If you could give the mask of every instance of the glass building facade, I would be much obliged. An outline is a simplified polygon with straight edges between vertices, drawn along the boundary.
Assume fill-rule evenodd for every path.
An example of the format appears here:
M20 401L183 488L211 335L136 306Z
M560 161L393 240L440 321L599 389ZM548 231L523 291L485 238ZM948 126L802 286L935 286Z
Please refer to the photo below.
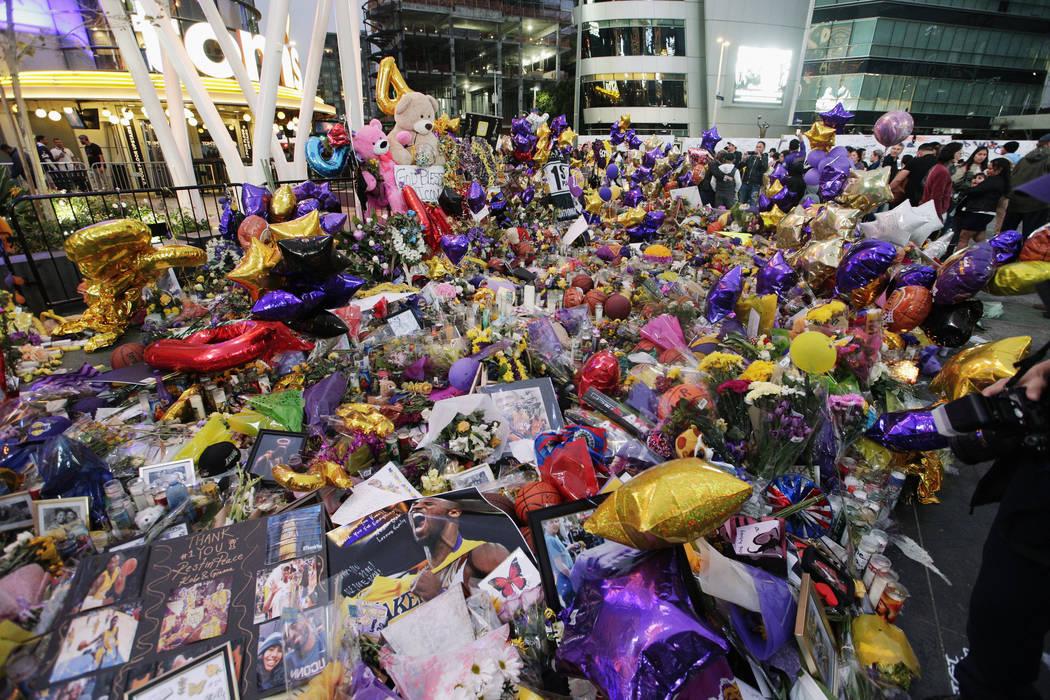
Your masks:
M884 111L901 109L912 113L919 128L988 130L990 119L1004 113L1021 114L1039 109L1050 63L1050 0L1021 2L992 0L910 0L906 2L816 0L805 54L799 95L796 105L796 124L807 124L839 102L857 115L852 122L860 128L869 127Z

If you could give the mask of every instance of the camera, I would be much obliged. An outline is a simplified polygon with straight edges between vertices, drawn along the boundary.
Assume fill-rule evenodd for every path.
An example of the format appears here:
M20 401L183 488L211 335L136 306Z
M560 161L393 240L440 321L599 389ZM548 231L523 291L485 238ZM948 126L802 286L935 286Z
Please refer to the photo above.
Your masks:
M931 412L938 433L948 438L950 448L957 459L968 464L976 464L994 459L1019 448L1023 448L1045 454L1050 451L1050 402L1045 392L1041 400L1033 401L1027 397L1024 387L1011 387L990 398L979 394L971 394L939 406Z

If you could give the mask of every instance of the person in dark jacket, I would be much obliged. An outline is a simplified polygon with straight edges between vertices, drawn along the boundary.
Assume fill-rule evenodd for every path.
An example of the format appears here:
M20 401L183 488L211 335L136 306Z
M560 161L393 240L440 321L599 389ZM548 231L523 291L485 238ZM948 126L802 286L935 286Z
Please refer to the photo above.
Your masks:
M891 190L903 189L905 196L915 208L919 205L923 195L926 176L937 163L937 154L940 149L940 144L936 142L920 144L914 157L905 165L902 158L902 165L891 184Z
M757 201L758 195L762 188L764 175L769 168L769 156L765 152L765 141L759 141L754 152L745 159L740 169L742 182L739 193L739 201L744 204L751 204Z
M779 206L786 212L793 208L801 201L805 194L806 190L806 184L804 179L805 167L804 159L796 159L787 166L788 176L783 183L786 188L790 191L792 197Z
M999 200L1010 191L1010 174L1012 165L1008 158L1000 157L992 161L983 172L976 173L971 180L971 186L960 190L960 202L957 224L961 230L956 250L964 249L971 241L980 241L984 239L986 226L994 219Z
M714 203L716 207L730 209L737 203L736 194L740 187L740 177L739 172L733 162L733 154L727 150L722 150L717 157L717 163L713 164L712 181L715 193Z
M1026 238L1045 223L1050 213L1050 205L1022 192L1013 192L1009 197L1010 201L1002 226L1003 230L1019 229ZM1012 185L1016 187L1042 176L1050 173L1050 133L1042 136L1037 143L1037 147L1020 159L1012 170Z

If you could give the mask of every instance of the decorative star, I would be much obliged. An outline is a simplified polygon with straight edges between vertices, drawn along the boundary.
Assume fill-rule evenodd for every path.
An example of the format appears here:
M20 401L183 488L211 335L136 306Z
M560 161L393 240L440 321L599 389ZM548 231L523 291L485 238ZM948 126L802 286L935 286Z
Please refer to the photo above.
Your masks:
M591 190L584 193L584 208L586 212L593 214L598 214L603 206L603 202L596 190Z
M766 190L766 195L770 197L771 199L780 193L784 188L784 186L782 182L778 180L774 180Z
M270 225L269 230L275 241L291 238L301 238L325 235L320 223L320 213L317 209L307 214L291 221Z
M801 206L796 206L777 223L775 242L778 248L783 249L795 248L801 244L803 237L803 229L811 217Z
M714 153L716 146L721 139L716 126L712 126L711 128L702 132L701 147Z
M835 139L835 128L824 125L821 121L816 121L806 133L802 134L809 139L811 150L821 150L828 151L833 147Z
M631 128L631 113L626 113L622 114L618 122L618 126L620 130L626 130Z
M844 237L852 234L856 228L862 214L859 209L843 207L830 202L810 222L810 226L814 240L823 240L835 237Z
M577 137L576 133L572 129L567 127L558 136L556 142L559 147L567 148L571 148L575 142Z
M944 363L942 370L931 383L930 388L950 401L971 393L978 392L1002 378L1013 376L1016 371L1014 364L1024 358L1029 352L1032 340L1030 336L1017 336L1002 339L963 350Z
M842 133L844 126L847 121L855 116L853 113L847 112L840 101L830 110L819 114L824 125L835 129L836 133Z
M627 227L639 224L644 220L646 214L645 209L639 206L627 209L616 217L616 222L621 225Z
M865 215L873 211L882 204L891 200L893 196L889 186L890 168L886 166L873 170L851 170L845 187L838 197L838 201L844 205L858 209Z
M760 215L764 229L769 230L775 229L778 225L778 224L788 215L777 206L773 206L769 211L761 212Z
M272 243L264 243L258 239L252 239L249 249L236 267L227 274L227 278L245 288L253 299L257 298L261 290L270 288L273 283L270 277L270 271L282 258L276 245Z
M434 132L439 135L449 134L458 135L460 124L460 117L450 118L447 113L444 113L435 120L434 128Z

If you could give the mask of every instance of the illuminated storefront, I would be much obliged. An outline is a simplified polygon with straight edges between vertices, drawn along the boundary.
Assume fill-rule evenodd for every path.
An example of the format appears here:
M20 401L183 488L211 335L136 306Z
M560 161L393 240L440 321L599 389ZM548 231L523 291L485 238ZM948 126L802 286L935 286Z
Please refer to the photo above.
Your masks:
M143 111L137 89L125 68L102 14L92 0L49 0L43 3L26 2L15 10L15 28L20 40L36 48L21 64L20 79L32 133L60 139L78 160L87 161L76 138L82 134L99 145L108 163L129 165L116 183L122 186L149 184L150 163L159 163L158 171L165 170L153 130ZM233 70L221 52L213 30L193 0L172 2L171 11L189 57L245 161L251 160L251 108L233 76ZM232 36L251 80L257 85L264 38L258 31L259 14L250 0L218 0L219 11ZM283 48L275 128L283 145L294 130L301 100L301 68L296 47L287 41ZM195 168L201 181L220 180L224 173L212 139L184 90L185 114ZM155 30L135 2L132 23L161 101L165 100L162 54ZM330 117L336 110L315 97L314 118ZM10 75L0 78L8 102L13 105ZM0 120L7 141L11 122Z

